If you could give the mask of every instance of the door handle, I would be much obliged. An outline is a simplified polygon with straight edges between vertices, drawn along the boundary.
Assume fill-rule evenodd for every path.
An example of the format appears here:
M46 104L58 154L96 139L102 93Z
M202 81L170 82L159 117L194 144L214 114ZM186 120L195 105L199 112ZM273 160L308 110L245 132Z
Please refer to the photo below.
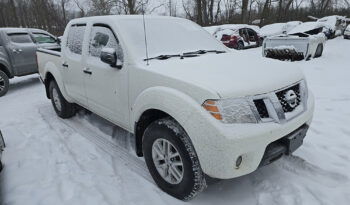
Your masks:
M69 67L68 64L64 63L63 62L62 66L68 68Z
M83 72L87 74L92 75L92 72L86 69L84 69Z
M14 53L18 53L22 52L22 49L13 49L12 52Z

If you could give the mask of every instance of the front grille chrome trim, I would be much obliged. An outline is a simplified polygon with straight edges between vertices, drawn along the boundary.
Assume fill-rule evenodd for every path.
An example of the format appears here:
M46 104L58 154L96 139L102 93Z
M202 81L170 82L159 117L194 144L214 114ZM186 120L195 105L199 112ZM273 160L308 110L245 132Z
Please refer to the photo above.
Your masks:
M307 86L305 80L303 80L293 84L269 93L252 96L248 97L248 101L253 112L256 118L259 123L274 122L282 124L287 122L293 119L301 114L306 111L307 107L307 101L308 95ZM282 105L280 100L278 98L276 93L287 90L287 89L292 88L297 85L299 85L299 89L300 101L299 105L295 107L295 109L289 112L285 112ZM259 111L254 101L262 99L265 104L269 116L265 118L261 118Z

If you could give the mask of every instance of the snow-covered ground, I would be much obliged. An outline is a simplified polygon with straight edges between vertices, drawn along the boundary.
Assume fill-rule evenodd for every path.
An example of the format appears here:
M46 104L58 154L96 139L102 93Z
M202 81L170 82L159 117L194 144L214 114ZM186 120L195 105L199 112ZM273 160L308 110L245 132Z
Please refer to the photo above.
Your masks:
M150 177L142 159L137 158L132 150L133 137L95 115L82 111L74 118L67 120L61 120L55 114L49 101L45 96L44 88L36 75L13 79L9 93L0 99L0 128L3 132L7 147L3 156L5 167L0 176L0 203L19 205L49 205L127 204L184 204L159 190ZM254 204L277 205L311 205L315 204L330 205L334 204L341 205L349 204L350 198L350 50L350 41L338 38L327 42L324 54L321 58L291 63L302 68L307 78L309 86L316 96L316 108L313 123L302 147L289 157L284 157L280 160L253 173L236 179L220 181L209 186L207 190L187 204L231 204L250 205ZM261 58L261 48L243 50L254 58Z

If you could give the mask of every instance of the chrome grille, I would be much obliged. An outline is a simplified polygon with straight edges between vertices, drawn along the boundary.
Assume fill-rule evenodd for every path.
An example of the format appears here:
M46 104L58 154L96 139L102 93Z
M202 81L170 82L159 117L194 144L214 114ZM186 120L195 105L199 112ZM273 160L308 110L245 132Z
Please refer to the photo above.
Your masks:
M254 96L251 97L251 106L256 117L258 121L263 122L269 122L273 121L275 122L282 123L290 120L297 116L306 110L307 94L308 96L306 82L303 80L286 88L284 88L272 92Z

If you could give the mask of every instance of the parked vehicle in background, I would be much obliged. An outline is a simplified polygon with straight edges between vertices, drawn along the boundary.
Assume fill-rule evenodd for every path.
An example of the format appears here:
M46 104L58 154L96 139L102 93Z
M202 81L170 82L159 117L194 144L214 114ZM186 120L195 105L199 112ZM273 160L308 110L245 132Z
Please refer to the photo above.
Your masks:
M290 21L292 22L282 23L276 23L263 26L260 30L260 35L264 38L277 35L286 34L295 27L301 24L303 22L299 21Z
M346 24L347 18L343 16L332 15L334 16L328 16L318 19L317 22L323 23L330 31L329 39L334 38L343 34L346 27L347 23Z
M251 173L259 167L270 163L284 155L291 153L301 146L313 114L314 98L307 88L306 82L301 71L293 65L257 59L253 61L249 56L232 52L206 32L198 25L188 20L174 17L145 16L145 24L142 16L121 16L117 15L84 18L72 20L67 26L62 41L62 52L38 49L39 73L45 85L47 97L51 99L55 112L62 118L72 117L75 113L77 104L95 113L134 134L136 139L136 152L139 157L144 156L148 168L154 180L160 188L174 197L184 200L190 200L206 187L205 174L213 178L228 179ZM144 24L146 26L148 51L140 39L144 39ZM231 66L241 62L244 66Z
M332 29L326 24L322 22L305 22L295 27L288 32L286 33L292 35L294 34L303 33L310 35L316 35L320 33L324 33L327 38L328 39L332 37Z
M293 61L306 59L307 61L311 58L317 58L322 56L323 51L326 39L325 35L322 33L315 35L311 35L304 33L293 33L295 34L283 35L276 36L265 38L263 45L263 56L276 59L283 60L289 60Z
M0 173L2 171L3 167L2 160L1 162L2 157L2 153L5 147L5 143L3 138L1 130L0 131Z
M59 50L60 48L59 42L56 37L52 35L45 31L38 29L16 28L0 28L0 97L6 94L8 90L9 86L9 79L18 76L22 76L37 73L38 71L36 59L36 52L37 48L45 48L53 50Z
M236 24L228 24L224 25L207 27L203 27L211 34L225 45L230 48L240 50L242 49L261 46L263 40L258 33L259 27L256 26Z
M348 25L345 30L344 33L344 39L350 39L350 25Z

